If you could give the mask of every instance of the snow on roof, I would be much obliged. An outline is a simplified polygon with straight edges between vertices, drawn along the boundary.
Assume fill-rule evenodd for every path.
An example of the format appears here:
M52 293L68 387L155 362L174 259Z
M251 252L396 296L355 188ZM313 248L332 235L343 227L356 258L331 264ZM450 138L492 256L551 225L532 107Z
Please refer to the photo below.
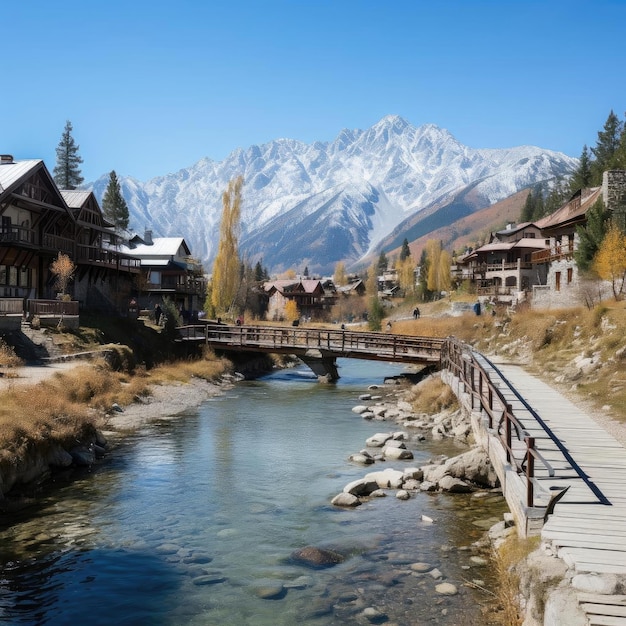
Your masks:
M4 191L20 180L23 177L32 169L44 161L37 159L30 160L16 161L9 163L3 163L0 167L0 191Z
M183 245L183 254L189 254L189 250L183 237L162 237L160 238L153 238L153 245L140 244L132 248L128 247L128 253L138 257L150 257L175 256L179 254L179 250Z

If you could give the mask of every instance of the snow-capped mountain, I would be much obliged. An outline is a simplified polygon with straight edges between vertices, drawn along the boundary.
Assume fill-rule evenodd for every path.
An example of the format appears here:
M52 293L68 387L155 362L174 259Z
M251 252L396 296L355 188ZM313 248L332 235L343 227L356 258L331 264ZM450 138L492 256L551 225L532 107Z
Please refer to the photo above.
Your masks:
M221 197L231 178L244 176L240 249L252 264L260 259L271 271L293 268L301 272L306 265L312 271L330 271L338 260L344 260L348 266L363 257L400 224L425 207L443 204L470 185L485 207L537 182L568 174L577 166L577 160L560 153L529 146L506 149L473 149L459 143L448 131L431 124L415 127L399 116L387 116L367 130L342 130L333 142L315 142L310 144L288 139L278 139L263 145L234 150L224 161L218 162L205 158L189 168L144 182L119 176L122 192L129 206L131 227L141 234L144 228L152 229L154 236L183 236L208 270L216 249L222 208ZM108 183L107 174L93 184L92 188L100 202Z

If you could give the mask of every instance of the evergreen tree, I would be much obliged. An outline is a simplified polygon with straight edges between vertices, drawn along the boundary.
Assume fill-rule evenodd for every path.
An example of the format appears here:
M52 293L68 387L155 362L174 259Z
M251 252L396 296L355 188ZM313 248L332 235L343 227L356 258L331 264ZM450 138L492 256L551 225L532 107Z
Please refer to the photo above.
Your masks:
M308 266L305 266L304 273L303 271L303 275L305 278L309 278L309 271Z
M589 187L592 185L593 176L591 156L587 145L584 145L580 158L578 167L570 179L569 188L570 192L573 193L581 189Z
M129 222L129 212L127 204L121 192L120 184L114 169L110 174L110 179L102 200L102 208L105 219L112 223L116 230L123 230L127 229Z
M533 220L534 208L535 208L534 197L531 189L527 196L519 218L521 223L530 222Z
M561 207L565 202L568 195L568 189L562 179L558 179L553 186L545 202L545 209L544 211L545 215L549 215Z
M53 177L56 184L60 189L67 190L74 190L83 183L84 179L81 174L80 165L84 160L78 155L79 147L75 143L72 133L73 128L69 119L66 123L61 139L56 149L56 164L53 171Z
M264 278L264 274L261 262L257 261L254 271L254 278L255 282L262 282Z
M376 265L378 273L379 274L381 274L387 271L389 262L387 257L384 251L381 251L379 258Z
M594 203L587 213L586 220L586 224L584 227L578 226L576 230L579 236L579 243L577 248L574 253L574 257L577 264L581 271L587 271L591 269L593 260L607 231L609 214L601 198Z
M614 158L619 147L623 128L623 124L611 109L611 111L604 125L603 131L599 131L596 146L592 149L595 159L592 166L593 178L592 182L594 186L600 185L602 181L603 172L614 167Z
M409 246L408 240L409 239L405 238L402 244L402 246L399 258L401 262L404 262L407 258L411 256L411 252Z

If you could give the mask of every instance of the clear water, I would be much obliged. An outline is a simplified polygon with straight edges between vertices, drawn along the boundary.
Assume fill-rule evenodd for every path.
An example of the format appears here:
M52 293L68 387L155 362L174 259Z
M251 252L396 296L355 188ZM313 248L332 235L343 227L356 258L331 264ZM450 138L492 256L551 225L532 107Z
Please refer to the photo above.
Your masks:
M263 625L388 623L393 624L486 624L478 606L486 597L465 582L478 579L489 585L489 567L473 563L466 547L483 533L475 520L500 519L504 506L501 499L416 493L409 501L397 501L392 492L350 511L333 507L329 502L347 483L374 469L423 465L433 454L458 452L447 445L420 444L414 450L415 460L361 467L347 462L348 455L365 447L365 440L377 431L398 430L398 425L365 421L350 410L370 385L402 371L399 366L343 360L337 385L320 385L304 371L283 371L257 381L243 383L182 417L154 422L121 442L95 470L58 483L30 509L0 526L0 624L181 625ZM327 569L311 569L290 560L291 551L309 545L335 549L348 557L343 563ZM429 562L460 590L456 597L436 594L433 576L414 572L409 566L416 562ZM367 618L362 611L374 606L383 616ZM434 523L421 522L422 513L434 519Z

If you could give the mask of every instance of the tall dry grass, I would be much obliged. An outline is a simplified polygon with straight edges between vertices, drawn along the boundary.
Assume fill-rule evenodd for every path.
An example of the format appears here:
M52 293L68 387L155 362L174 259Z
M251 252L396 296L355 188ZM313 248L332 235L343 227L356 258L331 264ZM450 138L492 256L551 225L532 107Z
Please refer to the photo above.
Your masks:
M151 370L135 369L133 373L113 371L110 366L103 361L78 366L31 386L11 385L0 396L0 464L14 462L35 447L44 447L54 444L67 445L83 439L98 427L105 412L115 403L125 407L140 398L151 394L151 386L176 381L188 381L192 376L214 381L229 368L228 363L207 351L202 359L165 364Z

